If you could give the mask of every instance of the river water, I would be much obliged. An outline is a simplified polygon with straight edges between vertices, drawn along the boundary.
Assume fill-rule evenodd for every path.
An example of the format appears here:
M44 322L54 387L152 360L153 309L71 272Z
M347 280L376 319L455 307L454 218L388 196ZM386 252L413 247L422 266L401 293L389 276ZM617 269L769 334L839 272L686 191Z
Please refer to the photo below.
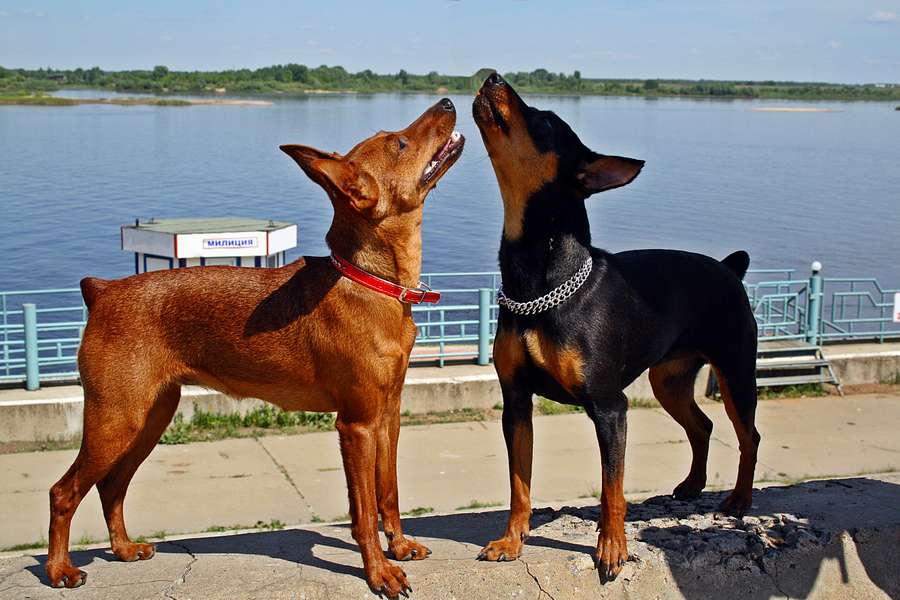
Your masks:
M809 102L537 96L526 100L563 116L593 150L645 159L646 169L632 185L588 199L594 244L612 250L652 247L681 248L721 257L738 248L751 253L751 268L798 268L804 275L813 259L823 262L827 276L877 276L888 287L900 287L900 113L886 103ZM119 226L140 217L245 216L299 222L300 245L292 255L326 253L323 237L332 217L328 198L277 147L284 143L300 143L342 152L379 129L401 129L438 98L432 95L348 94L274 100L271 106L152 107L148 106L0 107L0 290L74 286L86 274L115 278L132 273L133 257L119 249ZM458 128L469 138L464 154L427 200L424 221L424 267L426 271L495 270L503 210L493 173L470 113L470 97L452 96L460 114ZM758 108L799 107L829 108L829 112L767 112Z

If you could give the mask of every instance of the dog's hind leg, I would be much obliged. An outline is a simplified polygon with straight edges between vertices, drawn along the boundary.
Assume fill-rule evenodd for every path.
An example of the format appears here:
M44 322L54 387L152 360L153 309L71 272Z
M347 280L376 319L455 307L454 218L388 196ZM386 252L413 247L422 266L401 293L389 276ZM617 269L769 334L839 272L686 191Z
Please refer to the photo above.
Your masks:
M86 574L71 564L68 548L71 521L78 506L90 489L110 472L130 446L137 433L137 428L129 429L127 411L123 411L122 404L126 399L108 395L85 383L84 428L80 451L70 468L50 490L50 515L48 559L45 568L52 587L78 587L86 581Z
M753 482L760 436L755 426L755 412L757 400L755 376L755 344L750 355L736 357L740 360L733 360L713 365L715 369L727 413L732 423L738 438L740 454L738 473L734 490L723 502L720 509L729 515L741 516L751 507Z
M151 432L144 432L145 428L158 429L167 423L164 412L175 409L159 401L160 410L157 414L157 400L178 400L170 390L157 399L157 393L147 386L136 383L147 376L143 373L130 373L108 369L104 365L115 360L105 352L97 356L88 353L80 362L85 394L83 435L81 448L74 462L67 472L50 490L50 513L49 548L46 570L50 583L55 587L77 587L85 582L87 574L72 566L68 550L71 521L78 506L91 487L104 481L109 483L98 485L110 528L111 540L115 549L121 540L119 525L124 534L124 525L121 521L121 502L115 502L116 481L122 481L122 500L127 482L137 467L158 439L161 429L150 442ZM82 348L91 343L87 336Z
M74 462L63 476L50 490L50 514L48 559L45 568L51 586L74 588L86 582L86 573L74 567L71 562L68 550L71 522L78 505L90 489L111 465L91 464L83 441L82 447Z
M128 486L137 469L154 448L176 411L180 397L180 384L169 384L160 391L148 414L144 425L128 450L124 453L105 477L99 481L97 485L107 523L112 551L120 559L128 562L152 558L155 552L154 544L132 542L127 533L124 522L123 505Z
M674 488L673 495L677 500L697 498L706 485L708 451L713 422L699 409L694 397L694 385L697 373L705 361L698 357L690 357L670 360L649 369L649 379L655 396L670 416L684 428L692 449L692 460L689 473L685 479Z

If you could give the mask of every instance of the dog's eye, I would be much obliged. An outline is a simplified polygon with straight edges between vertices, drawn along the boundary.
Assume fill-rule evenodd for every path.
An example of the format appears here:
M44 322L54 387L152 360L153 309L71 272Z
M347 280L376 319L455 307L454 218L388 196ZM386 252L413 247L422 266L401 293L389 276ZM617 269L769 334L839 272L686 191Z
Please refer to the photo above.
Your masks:
M407 146L408 145L408 141L403 137L399 137L398 140L398 147L400 151L404 150Z

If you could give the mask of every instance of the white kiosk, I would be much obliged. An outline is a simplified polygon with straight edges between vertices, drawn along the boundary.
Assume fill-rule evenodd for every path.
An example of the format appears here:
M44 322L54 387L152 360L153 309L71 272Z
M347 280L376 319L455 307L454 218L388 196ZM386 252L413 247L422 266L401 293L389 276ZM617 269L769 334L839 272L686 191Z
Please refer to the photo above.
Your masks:
M136 220L134 224L121 226L121 248L135 253L135 274L158 270L208 265L228 265L246 267L279 267L285 265L285 251L297 246L297 224L259 219L225 217L201 219L152 219L145 221Z

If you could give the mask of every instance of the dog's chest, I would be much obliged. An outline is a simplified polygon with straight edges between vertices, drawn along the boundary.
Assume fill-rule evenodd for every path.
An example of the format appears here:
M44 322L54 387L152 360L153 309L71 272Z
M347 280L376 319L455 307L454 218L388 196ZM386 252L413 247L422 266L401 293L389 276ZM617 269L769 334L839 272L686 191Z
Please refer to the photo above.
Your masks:
M559 343L545 335L538 329L529 329L524 332L521 338L525 355L529 357L532 364L551 377L568 392L572 393L584 384L584 361L581 351L575 347Z
M501 327L496 336L493 355L495 367L501 381L511 384L519 374L530 369L538 369L542 376L549 377L570 394L575 395L575 391L584 384L584 359L582 353L578 348L555 341L537 329L528 329L521 333L513 327Z

